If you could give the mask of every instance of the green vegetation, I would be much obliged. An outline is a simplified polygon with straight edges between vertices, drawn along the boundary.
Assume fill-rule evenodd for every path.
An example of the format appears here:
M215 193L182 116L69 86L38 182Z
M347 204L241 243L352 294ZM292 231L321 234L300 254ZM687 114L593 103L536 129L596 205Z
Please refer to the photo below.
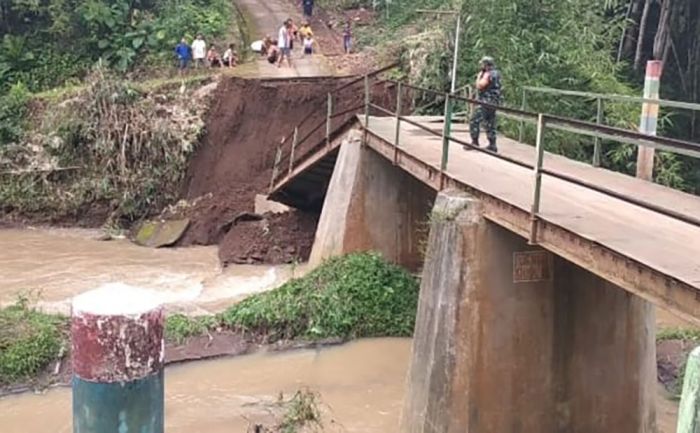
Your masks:
M668 389L674 399L678 400L681 396L685 374L687 359L692 349L697 346L700 339L700 329L686 328L665 328L658 331L656 337L656 342L668 341L672 340L681 341L686 350L683 354L682 362L677 366L678 370L677 372L678 376L669 384L667 384Z
M65 332L67 321L63 317L41 313L29 307L26 302L20 302L15 305L0 310L0 385L31 379L44 369L49 363L57 358L62 348L66 349L67 343Z
M357 253L330 260L303 278L293 280L273 291L253 296L232 307L221 315L221 321L225 326L267 336L269 341L300 338L317 339L334 337L351 338L382 336L411 336L414 327L418 296L418 284L415 278L402 269L387 262L376 253Z
M621 1L613 0L549 0L534 2L527 0L494 0L486 4L479 0L395 0L390 3L379 2L378 24L356 29L357 44L385 47L383 51L400 54L404 67L403 76L418 86L446 91L449 87L455 25L455 17L416 13L417 9L459 10L463 19L459 64L458 87L471 84L477 72L478 60L484 55L493 55L503 76L505 104L520 108L523 86L541 86L592 92L640 95L644 68L632 68L633 52L629 54L627 45L637 46L637 23L625 19L628 3L634 3L630 16L640 20L641 10L634 9L644 0ZM700 193L700 161L661 151L656 161L655 180L659 183L687 191ZM558 97L529 93L527 109L593 121L596 117L596 102L589 99L573 97ZM545 140L548 150L587 162L591 162L594 139L584 136L548 130ZM621 172L634 173L637 152L633 146L604 141L603 166ZM641 106L606 101L604 108L604 123L636 130ZM700 129L688 126L689 112L662 111L660 134L687 138ZM678 92L677 70L690 73L694 61L687 61L667 56L670 64L680 62L682 67L665 69L663 95L672 99L687 99L690 92ZM320 3L336 9L361 6L371 8L372 1L326 0ZM519 123L501 119L500 130L513 138L518 136ZM653 24L649 24L647 38L643 43L643 58L650 58ZM415 93L417 107L435 100L435 96ZM691 32L683 43L700 47L697 32ZM682 8L682 0L669 16L695 14ZM534 125L525 128L525 142L534 142ZM622 52L621 35L624 27L630 27ZM443 105L438 101L427 112L440 113ZM675 28L688 27L681 18ZM700 74L700 68L695 68L696 81Z
M198 141L208 103L202 97L179 91L180 86L197 87L208 82L210 74L189 76L185 80L168 77L175 74L173 48L183 36L190 40L198 33L203 34L208 42L218 42L225 38L242 41L245 36L240 17L230 0L93 0L78 2L71 0L52 0L47 2L12 1L0 8L0 213L47 221L70 221L89 213L95 222L106 219L106 225L128 224L157 212L177 198L189 155Z
M69 99L56 101L46 100L36 108L32 116L32 134L24 137L21 144L0 146L0 211L29 215L44 215L51 218L72 218L81 215L90 207L100 208L111 223L130 222L159 211L178 196L180 181L185 174L188 155L193 151L205 124L203 120L207 107L205 94L195 97L190 92L179 93L180 84L165 84L159 89L147 91L119 78L104 67L97 67L87 79L84 87L72 94ZM15 111L3 116L0 108L0 134L14 140L20 132L11 125L20 122ZM15 101L5 107L20 106L24 100L21 91L13 89L6 98Z
M0 95L0 144L16 142L21 138L25 124L28 109L29 93L27 89L21 82L12 86L5 95Z
M44 2L13 1L0 8L0 71L0 94L16 83L22 82L33 92L44 90L84 76L89 67L99 59L120 71L135 70L143 72L158 66L172 63L174 46L183 35L191 38L197 33L202 33L210 40L224 35L231 23L232 3L225 0L90 0L86 1L64 0L53 0Z
M180 344L185 342L188 338L204 334L216 325L216 319L211 316L191 317L179 314L167 316L165 323L165 336L166 340Z
M190 337L201 335L217 327L251 333L270 342L286 339L309 339L314 340L330 338L396 337L411 336L413 332L419 292L418 281L403 269L387 262L378 253L357 253L331 259L304 277L292 280L269 292L254 295L235 305L215 317L209 316L193 317L177 314L168 317L166 321L166 339L180 344Z
M673 340L696 341L700 341L700 329L674 328L665 328L658 331L656 337L657 341Z

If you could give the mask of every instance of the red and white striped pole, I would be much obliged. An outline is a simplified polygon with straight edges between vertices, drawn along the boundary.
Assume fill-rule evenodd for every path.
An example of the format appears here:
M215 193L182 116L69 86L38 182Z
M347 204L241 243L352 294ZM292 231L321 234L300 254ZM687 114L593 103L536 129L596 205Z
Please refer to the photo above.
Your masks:
M644 91L644 99L659 99L660 80L662 71L662 61L647 61ZM638 146L636 177L650 181L653 179L654 158L655 152L654 148L643 146ZM650 135L656 135L659 109L659 105L655 103L644 102L643 104L639 130L642 133Z
M75 297L72 306L71 330L73 369L73 433L164 433L164 385L163 381L164 349L163 328L164 322L163 310L157 298L152 292L119 284L110 284Z

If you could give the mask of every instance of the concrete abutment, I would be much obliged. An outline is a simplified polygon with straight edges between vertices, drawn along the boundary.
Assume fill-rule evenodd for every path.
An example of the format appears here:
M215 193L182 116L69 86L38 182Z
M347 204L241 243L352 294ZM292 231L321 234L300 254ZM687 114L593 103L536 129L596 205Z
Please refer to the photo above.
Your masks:
M428 229L428 217L435 198L434 191L372 150L362 145L362 132L352 129L343 141L329 185L318 226L310 259L311 266L317 265L327 258L353 252L373 250L381 252L386 258L411 270L419 270L423 261L423 251Z
M451 191L438 195L433 213L424 269L402 427L403 433L496 433L595 432L638 433L655 432L655 346L654 309L649 303L564 260L529 245L520 237L482 218L479 201L459 192Z

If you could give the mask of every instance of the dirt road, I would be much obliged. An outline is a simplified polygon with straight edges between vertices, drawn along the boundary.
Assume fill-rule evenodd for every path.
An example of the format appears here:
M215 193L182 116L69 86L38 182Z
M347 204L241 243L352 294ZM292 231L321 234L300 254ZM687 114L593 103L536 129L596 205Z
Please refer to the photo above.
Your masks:
M301 45L297 40L293 52L293 67L289 68L286 63L283 67L279 68L275 65L271 65L266 59L260 58L254 62L242 65L238 69L236 74L248 78L280 78L303 77L330 76L335 75L335 69L323 54L323 47L321 47L321 53L317 53L312 56L303 56ZM277 32L284 21L289 18L294 19L295 23L301 23L303 18L299 10L290 5L287 0L235 0L236 5L240 8L246 20L250 33L251 40L261 40L267 35L277 39Z

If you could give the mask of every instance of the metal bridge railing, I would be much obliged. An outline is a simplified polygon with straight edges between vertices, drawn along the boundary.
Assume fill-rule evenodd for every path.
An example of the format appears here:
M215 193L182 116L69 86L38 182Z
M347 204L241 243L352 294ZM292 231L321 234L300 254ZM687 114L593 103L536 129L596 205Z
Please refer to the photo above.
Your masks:
M396 67L398 64L393 64L352 80L328 92L325 104L321 104L305 116L299 124L283 138L277 147L270 184L271 191L277 182L292 172L294 168L311 156L324 145L330 145L334 125L340 125L352 118L366 107L366 101L360 98L367 81L371 80L375 85L383 82L378 76ZM320 116L325 110L325 115L323 119L315 124L310 124L311 119Z
M364 131L369 134L371 112L395 118L394 151L393 163L397 163L400 150L401 123L405 122L428 133L442 138L440 169L443 179L448 168L450 143L455 143L523 167L533 171L533 186L530 210L532 222L529 239L534 245L537 241L537 230L540 211L543 174L596 191L690 224L700 227L700 218L671 210L569 175L551 170L544 166L544 134L548 128L640 146L648 146L700 158L700 144L683 140L647 135L635 131L542 113L531 112L521 109L484 103L471 97L428 89L398 81L377 79L378 75L396 66L393 65L352 81L328 94L327 103L319 108L327 108L326 118L299 140L299 129L313 113L308 116L278 147L275 167L271 182L271 189L285 174L281 174L279 168L285 157L289 158L287 172L291 174L294 168L318 150L319 146L330 145L330 133L333 119L345 115L354 114L363 109ZM499 153L495 153L453 136L452 131L454 103L466 103L468 112L478 105L494 109L503 116L536 125L535 159L531 164ZM411 92L427 93L441 97L444 102L443 129L439 132L405 115L407 94ZM364 103L336 112L333 104L339 92L349 89L355 89L359 83L363 83ZM395 109L386 108L372 101L372 86L378 83L392 83L396 90ZM307 149L303 156L297 156L296 151L302 143L310 139L325 123L325 137L318 137L321 144ZM291 136L290 152L282 150Z
M647 103L664 107L696 111L700 111L700 104L662 99L651 99L647 98L616 94L607 94L550 88L546 87L526 86L522 87L521 110L527 110L528 94L535 93L559 96L570 96L594 100L596 101L596 124L602 125L604 112L604 101L628 103L633 104L642 104ZM603 135L593 135L594 139L594 148L592 161L592 165L597 167L601 165L602 147L602 139L609 139L611 138ZM523 143L525 122L521 121L519 129L519 141Z

